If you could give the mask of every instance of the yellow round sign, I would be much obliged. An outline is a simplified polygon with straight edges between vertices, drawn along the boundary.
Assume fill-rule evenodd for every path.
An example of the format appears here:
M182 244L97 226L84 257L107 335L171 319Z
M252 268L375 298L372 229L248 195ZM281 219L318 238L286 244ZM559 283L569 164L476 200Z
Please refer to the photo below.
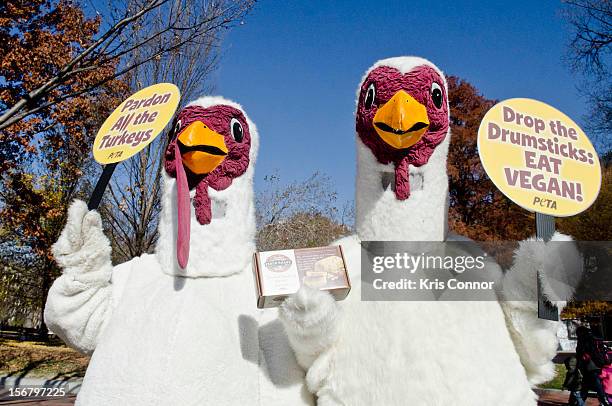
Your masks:
M572 216L585 210L596 200L601 184L601 169L597 153L588 138L575 122L558 110L544 103L532 99L516 98L498 103L487 112L480 125L478 135L478 148L483 167L497 188L515 203L528 210L557 217Z
M96 161L102 164L108 164L122 161L136 154L150 144L171 120L179 103L180 97L179 89L173 84L169 83L160 83L140 90L121 103L105 121L98 132L93 145L93 154Z

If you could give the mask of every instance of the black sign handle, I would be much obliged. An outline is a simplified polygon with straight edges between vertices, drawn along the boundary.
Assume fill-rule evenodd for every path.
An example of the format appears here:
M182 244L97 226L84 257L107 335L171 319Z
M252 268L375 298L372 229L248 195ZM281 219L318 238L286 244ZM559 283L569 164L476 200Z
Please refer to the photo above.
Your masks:
M88 210L94 210L98 208L100 204L103 194L117 165L117 163L111 163L104 166L102 173L96 184L96 185L88 203Z
M556 306L544 298L540 281L540 275L538 274L537 280L538 302L538 318L543 319L557 321L559 320L559 314L557 306ZM539 213L536 213L536 237L537 237L545 241L550 241L555 231L555 218L552 216Z

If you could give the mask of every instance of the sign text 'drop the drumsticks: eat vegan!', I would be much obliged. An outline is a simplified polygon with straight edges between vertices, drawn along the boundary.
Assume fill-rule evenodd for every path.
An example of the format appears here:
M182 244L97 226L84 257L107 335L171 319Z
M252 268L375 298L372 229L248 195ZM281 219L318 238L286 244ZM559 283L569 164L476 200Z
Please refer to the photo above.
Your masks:
M528 99L510 99L495 105L484 117L479 130L478 139L479 152L484 168L495 185L507 196L516 203L529 210L558 217L577 214L590 206L598 194L601 181L601 175L598 157L592 145L584 133L571 119L561 112L539 101Z

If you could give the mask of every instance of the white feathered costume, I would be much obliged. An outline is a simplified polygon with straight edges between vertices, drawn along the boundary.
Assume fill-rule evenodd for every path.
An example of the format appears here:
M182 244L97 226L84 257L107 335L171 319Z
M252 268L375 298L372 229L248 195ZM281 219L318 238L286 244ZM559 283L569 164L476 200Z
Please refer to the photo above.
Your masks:
M78 405L164 405L259 405L278 404L291 405L312 404L312 397L304 388L302 371L296 363L281 324L272 314L257 310L250 262L254 249L253 173L258 143L257 130L238 104L218 97L204 97L188 105L178 116L176 131L166 156L172 158L172 150L178 147L189 169L199 163L189 153L197 150L213 154L207 158L218 159L225 145L225 160L206 176L189 176L190 199L204 204L199 206L190 204L187 213L191 231L187 239L189 259L183 270L177 262L177 203L177 180L164 172L158 244L154 255L143 255L115 267L111 266L109 241L103 233L99 213L87 210L85 203L77 201L69 209L67 226L52 250L63 271L50 290L45 310L45 321L50 330L79 351L93 354L77 399ZM197 146L199 136L205 145ZM183 142L179 148L176 139Z
M557 323L537 318L537 302L518 301L502 303L495 301L362 302L360 288L360 241L441 241L457 239L447 235L448 187L446 160L450 140L447 86L443 73L429 61L413 57L400 57L379 61L367 71L358 91L357 124L356 235L336 241L344 250L354 288L344 302L335 302L329 294L304 288L284 302L280 314L299 362L307 371L308 388L318 396L318 405L384 406L417 405L505 406L536 405L536 396L530 387L551 377L554 371L551 360L555 354ZM523 243L517 251L515 263L501 281L506 292L514 291L535 297L537 270L543 271L544 293L555 299L546 277L562 282L562 300L571 297L582 269L574 247L547 246L546 252L533 252L533 247ZM557 233L552 240L571 240Z

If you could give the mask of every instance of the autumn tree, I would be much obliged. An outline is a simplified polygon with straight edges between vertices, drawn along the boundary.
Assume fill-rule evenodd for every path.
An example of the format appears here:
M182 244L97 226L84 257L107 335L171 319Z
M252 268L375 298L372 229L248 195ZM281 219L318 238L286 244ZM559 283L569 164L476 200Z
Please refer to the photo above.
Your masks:
M155 83L168 82L176 84L180 91L183 105L197 97L210 93L213 87L209 76L217 66L224 28L243 15L238 11L249 9L249 1L233 1L231 9L227 2L213 2L206 0L181 0L181 11L172 3L163 5L142 17L139 23L128 28L121 40L132 44L133 51L131 57L137 60L158 53L170 43L183 43L181 47L163 54L153 60L136 67L123 76L132 92ZM106 229L110 232L114 263L120 263L153 250L157 239L157 228L160 209L161 184L160 180L163 168L163 155L168 142L168 133L164 132L135 157L121 163L116 170L100 208ZM190 31L164 32L169 18L178 26L191 26L194 19L205 21L200 28L201 35L194 36ZM143 6L143 0L129 0L128 8L138 9ZM219 24L224 20L228 24ZM157 36L157 32L164 33Z
M4 115L20 102L26 110L38 103L29 96L39 86L57 75L75 56L92 45L94 36L97 32L100 22L99 18L87 19L81 9L64 0L57 2L41 0L18 1L10 0L0 3L0 112ZM116 63L108 61L94 70L84 71L47 91L47 98L56 102L47 109L34 111L26 117L0 129L0 174L11 168L15 168L28 163L39 150L35 145L40 139L51 148L60 149L65 147L66 138L77 136L80 144L85 143L79 124L80 120L72 126L70 120L80 116L82 110L87 110L91 117L105 111L105 107L111 102L116 92L121 90L116 81L109 81L106 86L97 87L86 97L62 100L64 94L78 94L115 72ZM50 137L52 133L60 136L56 138Z
M451 132L452 135L448 158L449 190L450 207L449 212L449 226L454 231L478 241L491 240L521 240L535 233L533 215L512 202L499 191L486 174L480 160L477 148L477 136L482 117L496 102L482 96L472 84L459 78L452 76L448 78Z
M608 242L612 240L612 152L609 152L601 158L602 168L602 182L599 195L591 207L579 214L574 216L557 220L557 225L560 231L573 237L579 241L597 241ZM576 292L576 296L580 301L570 303L561 315L565 318L582 319L595 316L600 318L603 326L603 318L612 316L612 303L594 299L610 298L610 287L612 283L612 265L609 261L610 252L608 255L591 256L587 262L588 268ZM593 243L582 243L577 243L587 248ZM583 253L588 256L588 250L583 248Z
M6 303L2 318L13 317L19 313L20 322L42 327L42 311L46 298L46 294L54 278L59 275L59 271L53 260L49 247L56 239L64 221L65 206L60 201L65 197L53 178L46 177L45 179L35 180L34 176L19 172L12 175L6 183L6 191L1 195L6 206L1 213L3 226L11 231L11 238L4 243L1 255L2 263L0 278L0 302ZM25 252L28 254L25 258L21 255Z
M27 265L3 257L2 291L7 295L12 295L14 303L18 303L16 284L26 286L39 313L31 315L31 322L40 324L42 335L46 331L42 322L42 313L48 289L59 272L50 254L50 246L57 238L64 224L67 205L79 194L82 176L90 170L89 151L94 136L100 123L127 93L127 86L117 79L107 80L101 85L90 87L116 71L116 62L110 61L100 65L99 69L83 71L49 90L45 100L53 99L54 103L43 110L32 107L36 102L27 98L29 93L57 75L65 65L81 52L92 45L100 23L100 18L86 18L80 8L67 1L45 1L33 0L25 2L8 0L0 5L0 105L6 112L26 97L25 109L32 108L33 114L0 129L0 219L4 228L10 230L11 241L5 242L5 252L19 252L20 247L28 247L35 259ZM8 278L7 272L16 267L22 270L18 277ZM63 98L64 94L76 94L75 98Z
M26 1L10 0L0 5L0 14L3 40L7 46L8 62L3 64L6 70L17 77L8 77L6 85L19 87L0 113L0 131L44 111L62 101L95 90L105 83L123 75L144 64L158 60L173 52L178 52L190 43L197 43L207 35L215 35L219 29L227 28L248 11L254 1L203 1L196 4L188 0L130 0L126 2L109 1L109 10L104 14L111 18L108 27L99 35L93 36L98 30L100 18L89 20L83 18L82 11L68 0L30 0ZM51 67L42 77L31 75L29 70L10 63L19 60L19 51L23 49L27 51L32 47L42 52L32 61L45 67L48 63ZM66 59L61 58L62 54L56 55L54 46L41 49L36 44L55 39L53 45L61 47L70 44L71 50ZM66 87L79 78L96 74L98 79L80 88ZM57 37L52 27L64 33L73 32L83 37ZM147 20L156 19L159 23L151 30ZM63 17L72 12L73 18L66 21ZM147 31L147 35L134 35L135 30L139 32ZM137 52L144 47L149 52ZM87 38L87 42L78 42L83 38Z
M89 153L93 138L102 121L128 94L156 81L174 81L188 98L193 91L204 90L208 84L204 79L214 65L221 32L243 16L252 5L252 1L161 0L130 0L126 2L109 1L107 10L97 10L96 18L87 18L80 7L69 0L10 0L0 3L0 197L0 218L12 232L12 239L5 248L6 253L18 252L19 247L30 246L38 261L31 263L30 274L22 276L37 294L37 307L42 312L47 290L58 272L49 250L64 224L67 205L77 196L87 197L96 170ZM156 187L162 146L156 145L157 150L148 149L142 155L132 190L137 200L146 202L138 213L140 224L146 224L145 232L135 226L129 230L129 238L154 240L155 216L159 209L151 189ZM2 262L6 270L21 266ZM126 190L125 185L118 185L114 190ZM15 278L0 278L11 283L15 283ZM149 158L158 160L150 164ZM9 288L0 292L15 291ZM35 317L37 323L43 318Z
M599 195L593 204L585 211L577 215L557 220L557 225L560 231L573 236L576 240L591 241L612 241L612 152L608 152L601 160L602 168L602 181Z

